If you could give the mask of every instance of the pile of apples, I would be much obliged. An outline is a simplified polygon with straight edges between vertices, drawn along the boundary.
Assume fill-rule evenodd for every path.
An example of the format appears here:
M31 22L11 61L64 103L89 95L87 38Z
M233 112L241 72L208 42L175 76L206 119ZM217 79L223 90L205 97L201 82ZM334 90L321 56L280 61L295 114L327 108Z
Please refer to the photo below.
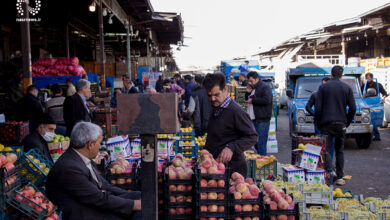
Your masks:
M225 186L225 181L220 179L221 180L216 180L212 179L207 181L206 179L202 179L200 182L200 187L219 188L224 188ZM207 192L202 192L200 195L201 200L224 200L225 198L225 193L219 193L213 192L205 193Z
M114 163L112 163L110 171L111 171L111 174L128 174L132 173L132 166L133 164L127 161L124 157L121 156L117 158Z
M200 158L198 167L200 170L201 174L225 174L225 166L223 163L219 163L213 158L212 154L207 151L207 150L204 149L200 151L199 156Z
M180 207L178 208L171 208L169 209L169 213L172 215L191 215L192 213L192 208L186 208Z
M34 208L34 210L38 213L42 213L45 209L47 212L47 214L49 214L53 211L54 207L53 203L50 201L45 199L45 196L40 192L35 190L34 187L30 186L26 186L15 195L15 199L20 202L26 203L30 206ZM49 220L57 220L59 219L58 214L54 213L52 214L45 219Z
M270 206L270 210L292 210L295 208L295 204L291 196L290 195L286 195L283 190L278 190L278 189L270 180L266 180L263 182L262 189L263 194L264 192L264 196L263 198L264 204L269 204ZM275 216L271 216L271 220L294 220L296 216L290 215L287 218L287 215L278 215L277 217Z
M16 154L10 153L6 155L8 156L0 155L0 167L4 167L7 172L8 172L14 169L15 167L15 165L14 165L17 160L18 159ZM8 185L12 185L16 180L17 176L15 175L14 175L6 179Z
M191 160L187 160L182 154L178 153L172 161L172 165L171 165L165 169L165 172L170 180L177 180L175 179L184 180L191 180L194 173L192 168L192 164Z
M229 188L229 192L234 195L234 199L237 200L254 199L258 199L258 197L260 190L255 183L251 178L244 179L244 177L240 174L236 172L234 172L229 182L230 182L231 187ZM235 212L257 212L261 209L259 204L242 204L244 205L239 204L235 204L234 207ZM260 218L258 217L247 217L245 218L237 217L235 219L247 219L256 220Z

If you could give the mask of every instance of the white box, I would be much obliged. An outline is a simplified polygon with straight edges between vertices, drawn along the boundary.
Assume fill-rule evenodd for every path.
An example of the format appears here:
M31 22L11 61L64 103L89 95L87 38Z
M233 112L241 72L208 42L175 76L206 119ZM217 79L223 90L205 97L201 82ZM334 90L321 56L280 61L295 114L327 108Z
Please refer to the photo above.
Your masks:
M122 156L125 158L126 158L130 157L131 153L130 144L128 136L119 136L111 138L107 141L107 150L110 151L110 156L112 161L115 161L118 157Z
M287 166L284 166L282 167L283 171L283 179L289 182L297 183L301 182L305 182L305 170L291 165Z
M272 153L278 153L278 145L277 140L268 140L267 143L267 154Z
M320 156L321 148L321 147L315 145L309 144L307 144L305 149L303 153L300 158L300 161L299 166L302 168L315 171L317 168Z
M307 184L314 184L319 183L324 184L325 182L325 171L323 170L316 170L314 171L310 170L306 170L305 175L306 180Z

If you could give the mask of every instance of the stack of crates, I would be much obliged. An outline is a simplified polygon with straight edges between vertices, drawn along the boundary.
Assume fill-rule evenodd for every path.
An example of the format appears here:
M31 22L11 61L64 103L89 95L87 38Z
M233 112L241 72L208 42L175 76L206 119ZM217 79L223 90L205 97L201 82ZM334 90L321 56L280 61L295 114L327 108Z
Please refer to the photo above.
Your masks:
M180 139L177 141L176 142L175 152L178 153L182 153L185 158L188 159L196 158L198 155L198 146L195 140L195 134L193 130L194 129L187 130L189 129L185 130L182 129L179 134Z
M239 86L235 88L235 101L239 104L246 110L247 106L246 101L245 103L245 99L246 87Z

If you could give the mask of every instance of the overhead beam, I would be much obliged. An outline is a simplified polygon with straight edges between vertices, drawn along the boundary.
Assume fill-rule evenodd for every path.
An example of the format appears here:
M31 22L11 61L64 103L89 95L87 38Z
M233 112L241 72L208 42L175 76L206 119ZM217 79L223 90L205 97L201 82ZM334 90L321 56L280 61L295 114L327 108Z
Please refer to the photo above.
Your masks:
M120 22L124 25L127 23L125 22L129 22L129 18L128 16L119 3L115 0L102 0L102 2L108 9L112 11L113 14L117 17Z

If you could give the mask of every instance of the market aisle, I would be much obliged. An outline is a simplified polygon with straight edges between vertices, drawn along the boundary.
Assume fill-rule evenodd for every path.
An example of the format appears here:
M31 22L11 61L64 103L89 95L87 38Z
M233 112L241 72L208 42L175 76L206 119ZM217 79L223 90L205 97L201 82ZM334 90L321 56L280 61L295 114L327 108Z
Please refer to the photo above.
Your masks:
M347 190L351 190L354 194L362 194L365 196L369 196L385 198L390 195L390 187L387 186L390 181L390 128L380 130L382 141L378 142L372 142L372 143L369 149L362 150L357 148L354 139L347 139L345 145L345 175L352 175L352 180L347 181L346 185L340 188ZM277 136L279 148L279 153L275 155L280 163L290 163L291 157L291 139L289 135L289 131L288 118L285 110L281 110L278 119L278 129Z

